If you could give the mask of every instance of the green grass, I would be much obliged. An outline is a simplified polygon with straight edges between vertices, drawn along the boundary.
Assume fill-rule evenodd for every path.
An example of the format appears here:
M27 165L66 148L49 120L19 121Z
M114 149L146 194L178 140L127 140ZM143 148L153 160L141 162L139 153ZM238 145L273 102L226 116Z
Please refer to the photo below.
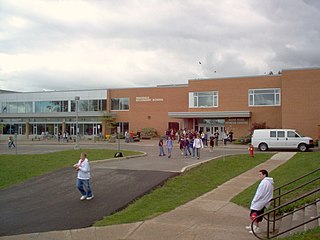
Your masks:
M250 158L247 153L246 155L228 156L228 157L217 159L201 165L187 172L169 180L161 187L155 189L150 194L146 195L132 203L127 208L112 215L108 216L94 224L96 226L104 226L109 225L135 222L149 219L174 209L179 206L208 192L232 178L265 161L270 158L273 154L257 154L254 159Z
M269 172L269 176L273 177L275 182L275 188L284 184L319 167L320 165L320 152L307 152L305 153L297 153L293 158L270 173ZM239 205L249 208L252 199L259 183L258 181L257 183L251 186L233 198L231 201ZM284 196L281 201L283 203L293 199L301 195L309 190L313 189L319 185L319 180L307 187L305 187L291 194ZM316 174L311 175L303 180L297 182L286 187L281 191L282 193L299 185L306 181L310 180L315 177L320 175L318 171ZM318 193L318 195L314 195L310 198L306 200L299 202L295 205L290 206L284 210L290 210L297 206L316 198L316 197L320 197Z
M320 227L316 227L318 228L315 228L306 232L294 234L294 235L282 238L279 239L284 240L319 240L320 238Z
M89 161L107 159L112 158L117 150L97 149L82 149L80 150L72 150L56 152L52 153L27 155L1 155L0 160L0 167L1 171L0 178L0 189L6 188L12 185L17 184L34 177L59 169L64 167L71 166L79 160L80 154L82 152L87 152ZM128 156L140 154L139 152L127 151L122 151L124 156Z

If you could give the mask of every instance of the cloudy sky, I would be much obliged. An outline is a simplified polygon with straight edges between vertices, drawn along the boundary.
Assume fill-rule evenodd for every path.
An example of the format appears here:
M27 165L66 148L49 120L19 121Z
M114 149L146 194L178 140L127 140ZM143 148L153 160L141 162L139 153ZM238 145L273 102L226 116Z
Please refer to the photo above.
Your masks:
M0 89L27 91L109 88L143 87L167 84L185 84L189 79L257 75L262 75L271 71L275 73L282 69L313 67L320 67L320 1L315 0L134 0L14 0L0 0Z

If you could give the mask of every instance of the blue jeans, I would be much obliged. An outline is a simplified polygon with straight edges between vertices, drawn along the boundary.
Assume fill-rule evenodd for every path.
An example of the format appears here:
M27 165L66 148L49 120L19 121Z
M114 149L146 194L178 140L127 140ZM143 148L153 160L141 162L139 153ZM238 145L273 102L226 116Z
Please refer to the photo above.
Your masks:
M193 147L189 147L191 154L191 155L194 159L195 155L195 149Z
M83 196L91 197L92 195L92 193L90 185L89 179L78 179L77 177L77 180L76 185L78 189L82 195ZM85 190L86 188L86 192Z
M186 158L188 155L188 146L184 146L183 149L183 156Z
M165 156L164 150L163 146L159 146L159 150L160 150L159 156Z
M171 156L172 148L168 148L168 156L170 159Z

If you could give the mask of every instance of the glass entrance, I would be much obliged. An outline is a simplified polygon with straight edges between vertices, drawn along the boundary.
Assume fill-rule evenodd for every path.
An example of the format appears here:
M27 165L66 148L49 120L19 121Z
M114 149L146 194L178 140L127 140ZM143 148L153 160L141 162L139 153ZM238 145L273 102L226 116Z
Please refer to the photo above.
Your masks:
M219 140L222 140L224 129L225 131L224 120L207 119L203 119L200 124L200 121L199 124L199 131L201 131L205 132L208 136L208 139L209 137L214 135L214 133L218 132L219 134Z

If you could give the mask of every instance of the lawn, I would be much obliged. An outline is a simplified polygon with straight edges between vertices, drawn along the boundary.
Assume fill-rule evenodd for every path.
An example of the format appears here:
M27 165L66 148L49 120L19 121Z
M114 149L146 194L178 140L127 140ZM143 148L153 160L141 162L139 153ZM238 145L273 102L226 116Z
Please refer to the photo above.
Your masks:
M0 162L0 167L1 171L0 178L0 189L8 187L14 184L17 184L22 182L33 177L41 175L64 167L71 166L79 160L80 154L82 152L87 152L89 161L108 159L113 158L117 150L97 149L83 149L79 150L70 150L51 153L42 154L8 155L1 155ZM141 154L140 152L126 151L121 152L126 156Z
M254 159L250 158L248 154L242 155L230 156L223 158L217 159L201 165L167 181L163 186L155 189L150 194L146 195L132 203L127 208L112 215L108 216L94 224L96 226L102 226L125 223L130 223L149 219L169 211L210 191L223 183L263 162L270 158L272 154L265 153L263 154L257 154Z
M298 233L291 236L286 237L282 238L279 239L284 240L319 240L320 238L320 227L319 227L312 229L307 231L307 232Z
M315 169L317 169L320 165L320 152L307 152L303 153L297 153L292 159L271 172L269 175L274 178L275 188L284 184ZM259 182L251 186L233 198L231 201L239 205L249 208L252 199L259 183ZM286 202L320 185L318 180L309 186L294 192L283 197L281 201ZM281 190L282 193L307 181L319 176L319 172L311 175L303 180L300 180L295 183L288 186ZM292 206L287 209L288 210L292 209L295 206ZM320 197L318 193L316 196ZM311 197L314 199L315 196Z

